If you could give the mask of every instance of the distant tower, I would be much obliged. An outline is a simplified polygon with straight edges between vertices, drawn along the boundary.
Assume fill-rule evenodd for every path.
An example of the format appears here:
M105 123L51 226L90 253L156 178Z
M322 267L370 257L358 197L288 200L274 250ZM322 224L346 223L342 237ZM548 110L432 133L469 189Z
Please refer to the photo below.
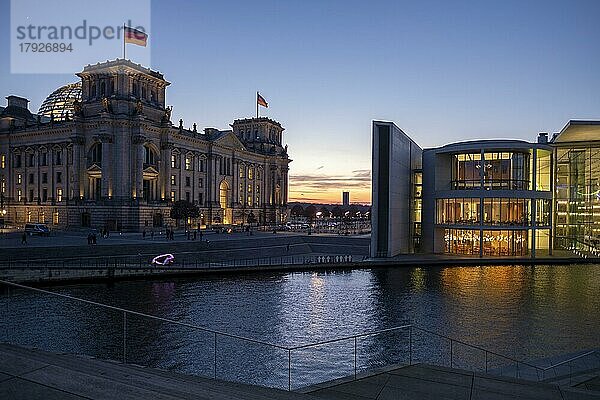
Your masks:
M350 197L349 199L350 193L347 191L343 191L342 194L342 205L345 206L349 206L350 202Z

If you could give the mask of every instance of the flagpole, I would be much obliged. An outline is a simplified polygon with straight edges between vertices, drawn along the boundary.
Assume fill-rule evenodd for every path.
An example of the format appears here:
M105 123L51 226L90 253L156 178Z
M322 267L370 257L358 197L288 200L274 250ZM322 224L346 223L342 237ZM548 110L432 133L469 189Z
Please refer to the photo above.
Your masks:
M259 93L257 90L256 105L256 117L258 120L259 116L259 108L258 99Z
M125 22L123 25L123 57L124 61L126 57L126 51L125 34Z

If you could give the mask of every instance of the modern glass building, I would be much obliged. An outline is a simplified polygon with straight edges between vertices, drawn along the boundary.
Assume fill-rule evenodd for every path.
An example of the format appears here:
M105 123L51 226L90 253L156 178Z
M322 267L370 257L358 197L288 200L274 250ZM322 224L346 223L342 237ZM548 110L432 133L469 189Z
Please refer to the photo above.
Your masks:
M554 241L556 247L599 255L600 243L600 121L580 121L572 120L567 123L560 133L556 134L552 141L555 162L554 201L554 228L555 232Z
M440 148L423 150L423 208L431 212L423 212L422 220L423 232L423 251L430 253L489 256L524 256L537 253L548 254L551 250L551 177L552 149L548 145L511 140L466 142L448 145Z
M571 121L548 142L548 135L542 132L535 143L518 140L485 140L462 142L422 151L422 168L413 170L415 176L419 176L419 188L413 188L414 197L408 201L415 205L413 217L414 250L429 253L478 256L483 257L510 256L531 257L552 255L555 249L595 252L600 245L600 121ZM399 180L394 185L414 185L417 179L411 181ZM374 187L380 176L373 171ZM374 216L378 205L373 202ZM378 244L372 237L372 248ZM382 123L374 121L374 127Z

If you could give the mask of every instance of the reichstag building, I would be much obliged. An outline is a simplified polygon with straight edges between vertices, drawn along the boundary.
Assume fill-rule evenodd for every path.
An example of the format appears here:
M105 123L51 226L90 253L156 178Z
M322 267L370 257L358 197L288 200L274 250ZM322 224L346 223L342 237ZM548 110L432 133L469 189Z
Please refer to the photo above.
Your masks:
M19 225L30 222L41 222L62 227L90 227L117 230L136 230L149 229L175 224L169 217L172 201L186 200L199 206L201 216L188 222L194 227L200 227L255 223L260 224L282 223L286 218L288 186L288 163L287 146L282 146L283 126L267 117L234 120L229 131L210 128L199 131L196 126L184 128L182 119L175 126L171 120L172 108L165 105L165 91L169 84L160 73L123 59L86 66L78 75L79 81L59 88L47 97L37 113L29 112L27 99L9 95L7 107L0 107L0 184L1 216L6 224Z

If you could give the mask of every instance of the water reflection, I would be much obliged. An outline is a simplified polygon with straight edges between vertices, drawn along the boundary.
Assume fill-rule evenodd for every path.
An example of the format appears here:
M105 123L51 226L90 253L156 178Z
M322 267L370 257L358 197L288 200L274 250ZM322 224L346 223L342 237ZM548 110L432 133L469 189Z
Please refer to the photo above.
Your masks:
M270 273L156 281L121 282L108 285L74 285L50 288L56 291L145 313L283 345L296 345L411 323L520 359L533 359L599 346L597 322L600 318L600 267L595 265L569 266L520 266L433 268L383 268L371 270ZM80 352L107 358L122 359L123 316L118 313L13 289L8 303L6 290L0 295L2 319L1 339L56 351ZM215 344L211 335L193 329L131 316L127 321L127 345L125 349L127 361L213 376ZM216 371L220 377L284 386L287 382L287 353L220 338L216 346L218 355ZM292 369L296 380L304 383L353 373L353 341L294 353ZM359 370L408 360L407 332L398 331L359 339L356 344ZM415 339L428 351L446 358L448 344L423 337ZM481 356L464 351L464 359L470 362Z

